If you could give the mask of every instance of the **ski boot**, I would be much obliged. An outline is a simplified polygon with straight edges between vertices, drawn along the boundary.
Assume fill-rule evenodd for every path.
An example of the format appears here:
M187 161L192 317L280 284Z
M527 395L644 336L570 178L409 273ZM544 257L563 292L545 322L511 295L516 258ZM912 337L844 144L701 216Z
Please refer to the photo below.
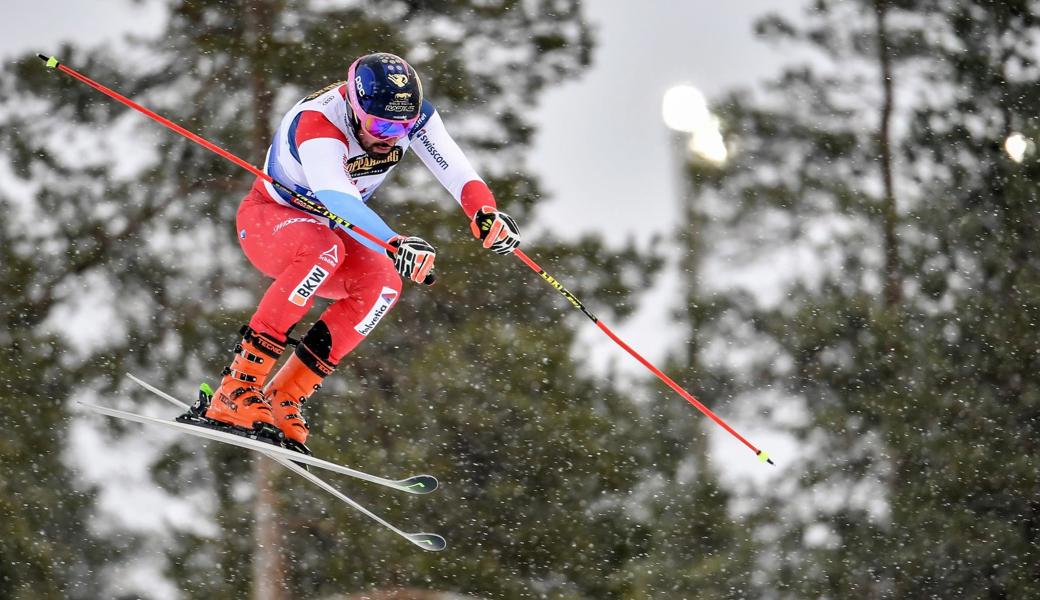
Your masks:
M280 430L274 424L270 403L264 398L261 388L278 359L285 349L286 345L264 334L258 334L247 326L242 329L243 340L234 348L235 355L230 366L225 368L219 387L214 391L207 384L201 387L198 400L190 410L178 420L280 445L282 436Z
M275 424L279 427L284 437L283 446L288 449L310 455L311 451L305 445L309 432L308 426L301 413L301 406L313 393L319 389L324 378L333 371L334 366L319 357L307 347L306 340L299 344L294 352L282 366L266 388L265 395L271 404Z

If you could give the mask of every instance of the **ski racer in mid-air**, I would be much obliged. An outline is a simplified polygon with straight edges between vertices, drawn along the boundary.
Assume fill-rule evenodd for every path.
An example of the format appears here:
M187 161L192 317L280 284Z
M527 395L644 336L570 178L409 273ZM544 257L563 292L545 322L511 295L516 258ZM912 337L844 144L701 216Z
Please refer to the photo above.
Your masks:
M491 251L506 255L519 246L520 236L515 219L497 209L494 196L446 130L439 114L423 95L423 87L414 69L396 54L378 53L361 56L350 65L347 79L303 98L283 116L267 154L265 172L280 184L316 200L332 213L389 244L394 252L297 205L292 196L259 177L237 212L238 240L246 256L261 273L274 279L242 333L243 337L205 409L204 418L212 424L236 430L283 432L286 446L305 453L308 428L300 408L348 353L370 334L401 297L402 278L431 285L436 249L421 237L400 235L366 204L374 192L410 148L464 210L474 234ZM305 316L317 296L333 300L269 382L267 378L286 348L289 331Z

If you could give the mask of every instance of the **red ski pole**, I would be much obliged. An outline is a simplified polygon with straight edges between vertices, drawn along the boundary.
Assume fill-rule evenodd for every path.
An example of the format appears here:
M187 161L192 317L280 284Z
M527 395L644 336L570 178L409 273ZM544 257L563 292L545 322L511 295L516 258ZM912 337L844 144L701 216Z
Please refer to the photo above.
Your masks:
M712 411L622 340L608 327L592 313L569 291L557 280L549 274L521 251L517 249L512 253L516 256L566 298L571 304L582 312L591 320L612 340L642 364L656 376L673 390L730 434L754 452L759 459L770 464L775 464L766 452L757 448L721 418Z
M331 212L318 202L274 180L271 176L249 163L227 151L116 92L96 82L59 62L56 58L38 54L37 56L46 63L47 67L54 68L80 81L131 108L145 115L168 128L208 149L270 183L274 186L288 193L302 209L328 219L341 226L349 229L391 252L397 251L385 241L358 227Z

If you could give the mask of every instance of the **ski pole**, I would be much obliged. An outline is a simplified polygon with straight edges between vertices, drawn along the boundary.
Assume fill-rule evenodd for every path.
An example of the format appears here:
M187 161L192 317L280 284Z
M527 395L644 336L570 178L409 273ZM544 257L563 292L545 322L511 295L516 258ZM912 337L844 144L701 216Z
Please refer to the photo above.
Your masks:
M348 222L312 199L280 183L253 165L131 100L83 75L59 62L56 58L38 54L39 58L45 62L47 67L56 69L78 80L152 119L234 163L289 194L303 209L328 219L341 226L349 229L392 252L394 248L386 242ZM681 396L754 452L762 461L774 464L767 453L757 448L713 412L623 341L590 311L566 288L517 248L513 253L595 323L604 333Z
M626 351L678 394L755 453L759 460L771 464L775 464L766 452L756 447L711 410L617 336L614 332L580 302L577 297L520 250L516 249L512 253L566 298L572 305L583 313L592 321L613 341Z
M397 251L385 241L345 220L314 200L280 183L258 168L229 152L159 115L124 96L98 83L61 63L56 58L38 54L36 55L45 62L47 67L56 69L78 80L152 119L170 129L223 157L289 194L297 203L300 208L328 219L340 226L351 230L391 252Z

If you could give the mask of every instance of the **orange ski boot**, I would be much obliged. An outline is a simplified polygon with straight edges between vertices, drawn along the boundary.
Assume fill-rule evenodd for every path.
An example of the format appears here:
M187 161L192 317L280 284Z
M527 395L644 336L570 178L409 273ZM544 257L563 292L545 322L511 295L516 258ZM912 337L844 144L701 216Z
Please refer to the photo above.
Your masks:
M285 350L285 344L266 335L257 333L247 326L242 329L243 339L235 348L235 355L230 366L225 369L219 386L212 396L204 416L213 421L247 430L265 430L277 438L270 404L261 393L261 388L278 359Z
M285 447L306 454L312 454L306 445L309 429L301 413L301 406L313 393L319 389L324 378L334 370L334 366L314 354L304 343L300 343L295 351L282 366L274 377L265 391L265 396L271 403L275 425L280 428L285 438Z

